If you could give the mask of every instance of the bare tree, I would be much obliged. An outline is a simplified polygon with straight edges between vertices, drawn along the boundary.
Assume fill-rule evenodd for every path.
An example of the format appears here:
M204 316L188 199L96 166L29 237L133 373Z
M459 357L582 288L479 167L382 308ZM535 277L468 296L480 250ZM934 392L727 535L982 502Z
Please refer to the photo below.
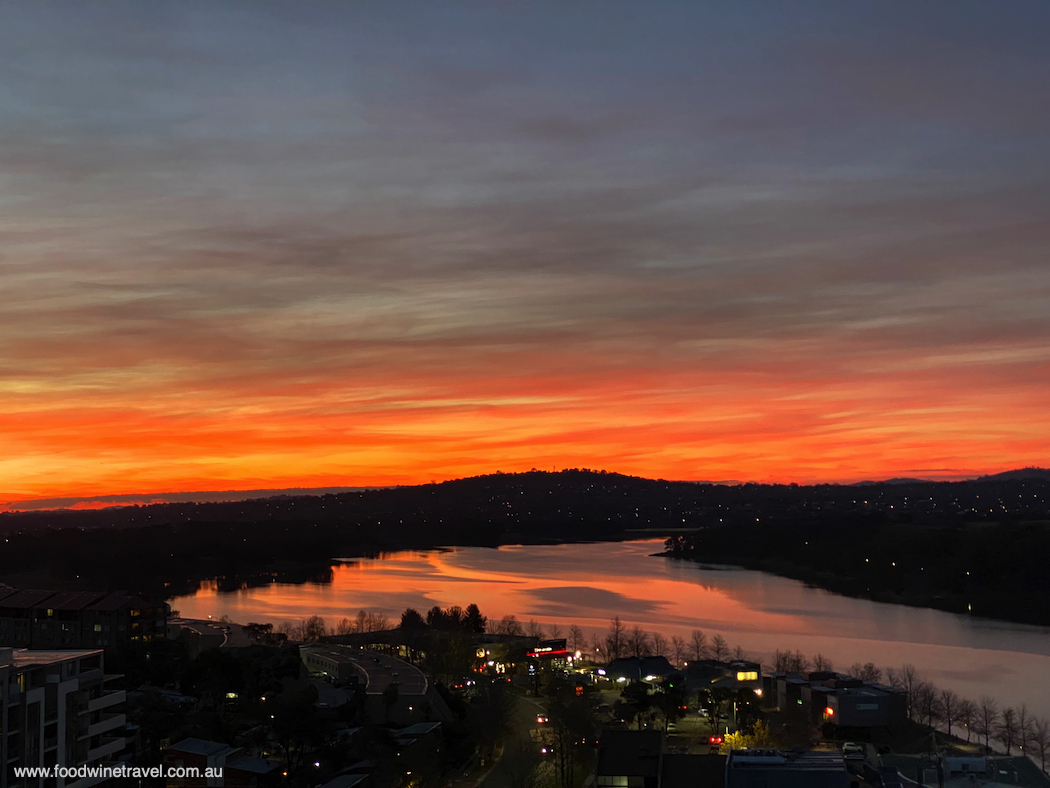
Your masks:
M916 697L912 704L918 715L918 722L932 728L941 715L938 691L932 683L920 681L914 685L913 693Z
M871 662L864 664L858 663L853 664L850 668L850 675L863 681L874 683L880 682L882 678L882 670L877 667Z
M720 634L715 634L711 640L710 652L712 656L716 661L723 662L728 658L730 651L727 643L724 637Z
M958 722L960 700L956 693L949 689L945 689L940 692L940 708L943 719L947 727L947 732L951 737L953 722Z
M326 635L326 628L324 618L315 615L302 622L302 639L308 641L314 641L319 640Z
M1022 703L1017 710L1018 738L1018 745L1023 754L1027 754L1027 746L1033 732L1033 718L1025 703Z
M625 651L627 635L626 627L618 615L610 623L609 631L605 641L607 659L611 660L616 659L623 655Z
M534 620L530 620L525 626L525 634L529 637L542 639L544 636L543 626Z
M1014 709L1010 707L1005 707L1001 713L999 721L996 727L996 735L1000 742L1002 742L1006 749L1006 755L1009 756L1012 748L1018 741L1018 722L1017 715Z
M668 641L660 632L654 632L651 637L652 649L655 656L666 656L668 649Z
M957 718L959 723L963 725L966 729L967 742L970 742L971 734L974 725L977 713L977 709L976 704L967 699L963 699L958 703Z
M346 635L353 632L353 623L349 618L344 617L340 621L336 628L336 635Z
M585 634L581 627L575 624L570 626L568 638L570 647L573 652L582 651L585 646Z
M687 652L687 644L683 638L676 634L671 637L671 651L673 658L675 667L681 667Z
M1045 718L1034 718L1032 724L1031 741L1033 745L1034 754L1040 758L1041 767L1044 772L1046 771L1046 760L1048 749L1050 746L1050 724Z
M982 696L979 702L975 719L974 731L978 737L984 739L984 747L988 751L990 737L995 734L999 717L998 707L995 700L987 696Z
M906 662L895 675L899 687L906 692L906 700L907 714L910 719L914 719L915 693L916 686L920 683L914 665Z
M649 656L650 652L650 638L648 634L638 626L636 624L631 630L627 638L627 647L630 654L635 657Z
M818 672L833 671L833 664L830 658L826 657L821 653L816 653L812 659L813 667L814 671Z
M524 632L523 628L514 615L505 615L496 625L495 630L496 634L508 636L523 636Z
M692 655L695 661L699 661L705 659L708 655L707 637L701 630L693 630L691 634Z
M554 623L548 625L547 632L547 637L551 639L558 639L562 638L562 631L559 625Z
M731 655L734 660L744 661L748 661L748 653L739 645L734 647Z
M602 662L603 650L605 647L605 641L596 633L592 635L591 642L591 647L592 657L595 662Z

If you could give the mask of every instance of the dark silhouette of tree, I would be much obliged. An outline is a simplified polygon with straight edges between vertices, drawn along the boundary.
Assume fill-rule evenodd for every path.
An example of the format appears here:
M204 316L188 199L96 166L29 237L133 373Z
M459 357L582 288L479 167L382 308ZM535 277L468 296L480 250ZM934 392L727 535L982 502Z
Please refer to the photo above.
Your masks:
M1010 756L1011 750L1018 740L1018 724L1017 715L1014 709L1010 707L1007 707L1001 712L998 723L995 729L997 738L1002 742L1006 749L1006 755Z
M958 705L957 717L960 724L962 724L966 730L967 743L971 740L971 735L975 722L977 714L977 706L971 701L967 699L962 699Z
M708 647L706 635L701 630L693 630L691 634L692 659L698 661L706 659L708 655Z
M390 682L382 693L382 697L385 709L385 720L389 721L389 716L392 709L398 703L400 695L398 682Z
M940 691L940 708L943 719L946 725L949 736L951 736L953 723L958 721L959 714L960 700L957 694L948 688Z
M999 717L998 707L995 700L987 696L982 696L978 704L974 725L974 730L979 739L983 737L985 750L989 750L990 737L996 733Z
M626 627L618 615L611 620L609 630L605 640L605 644L606 656L609 661L620 658L626 652L627 636Z
M476 634L480 634L486 632L487 620L481 613L476 603L472 603L467 606L464 619L465 625L468 631Z
M400 629L421 629L428 625L426 621L418 611L412 608L408 608L401 614Z

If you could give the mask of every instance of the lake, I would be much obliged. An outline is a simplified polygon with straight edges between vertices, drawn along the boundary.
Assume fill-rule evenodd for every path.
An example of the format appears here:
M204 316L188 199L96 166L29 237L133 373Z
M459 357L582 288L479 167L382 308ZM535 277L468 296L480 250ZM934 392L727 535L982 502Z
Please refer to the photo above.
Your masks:
M491 621L510 614L566 629L576 623L590 634L605 631L613 615L669 638L700 629L709 637L720 632L732 647L739 645L753 658L764 660L777 648L829 656L839 670L858 662L873 662L884 669L912 662L923 678L975 701L986 694L1011 707L1024 702L1041 716L1050 717L1050 628L1008 623L931 610L843 597L759 571L708 566L651 555L663 549L662 540L613 543L460 548L444 551L404 552L335 566L331 584L274 584L220 593L214 583L204 583L195 594L174 598L170 604L188 618L227 617L239 623L292 621L320 614L330 627L361 609L384 613L394 621L407 606L425 612L429 607L476 604Z

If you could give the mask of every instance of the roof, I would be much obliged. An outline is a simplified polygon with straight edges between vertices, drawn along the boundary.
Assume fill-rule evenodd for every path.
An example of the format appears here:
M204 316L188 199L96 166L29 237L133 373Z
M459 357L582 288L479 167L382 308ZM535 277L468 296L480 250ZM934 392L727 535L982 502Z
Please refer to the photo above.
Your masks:
M221 754L229 755L238 752L239 750L223 743L216 742L194 738L187 738L175 744L170 745L168 750L173 751L206 756L213 756Z
M664 676L680 672L672 666L666 658L662 656L654 657L629 657L616 659L609 663L605 670L607 676L621 676L639 679L649 675L658 676Z
M16 668L20 668L56 664L91 655L102 654L102 649L62 650L46 650L14 649L12 657L12 663Z
M397 736L404 737L416 737L424 735L440 728L441 722L421 722L399 729L395 732Z
M225 768L229 770L235 770L257 774L267 774L278 768L278 764L274 762L251 756L246 756L238 758L231 762L227 762Z
M55 594L55 591L27 590L21 590L9 595L0 602L0 607L12 609L27 609L38 606L40 603Z
M361 784L371 776L367 774L345 774L343 775L338 775L328 782L322 785L321 788L352 788Z
M122 592L113 592L103 597L93 604L89 605L87 609L101 611L111 611L120 609L125 607L136 608L146 608L154 606L140 597Z
M599 738L597 776L623 776L654 777L658 776L664 737L661 731L641 731L607 730L602 732Z
M80 610L105 596L104 592L60 592L55 594L46 600L47 607L51 609L60 610Z
M663 757L660 780L660 788L697 788L702 785L706 788L720 788L724 787L725 757L720 755L699 755L669 754Z
M726 788L848 788L851 779L841 752L824 752L812 751L799 753L791 752L787 753L774 750L737 750L729 755L726 770Z

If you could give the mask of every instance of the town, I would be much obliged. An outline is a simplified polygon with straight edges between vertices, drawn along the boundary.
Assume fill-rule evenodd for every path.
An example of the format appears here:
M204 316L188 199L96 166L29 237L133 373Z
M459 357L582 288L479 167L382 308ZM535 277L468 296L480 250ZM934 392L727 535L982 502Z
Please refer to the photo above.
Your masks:
M771 786L1050 785L1046 772L1050 725L1025 707L1003 708L993 698L965 699L923 680L912 666L834 665L827 656L783 649L758 661L716 633L663 636L613 618L602 632L522 621L511 615L489 621L477 605L404 611L398 621L364 609L333 623L316 616L291 624L184 619L162 602L116 593L5 590L0 590L0 754L3 764L0 788L118 785L348 788L589 786L662 788Z

